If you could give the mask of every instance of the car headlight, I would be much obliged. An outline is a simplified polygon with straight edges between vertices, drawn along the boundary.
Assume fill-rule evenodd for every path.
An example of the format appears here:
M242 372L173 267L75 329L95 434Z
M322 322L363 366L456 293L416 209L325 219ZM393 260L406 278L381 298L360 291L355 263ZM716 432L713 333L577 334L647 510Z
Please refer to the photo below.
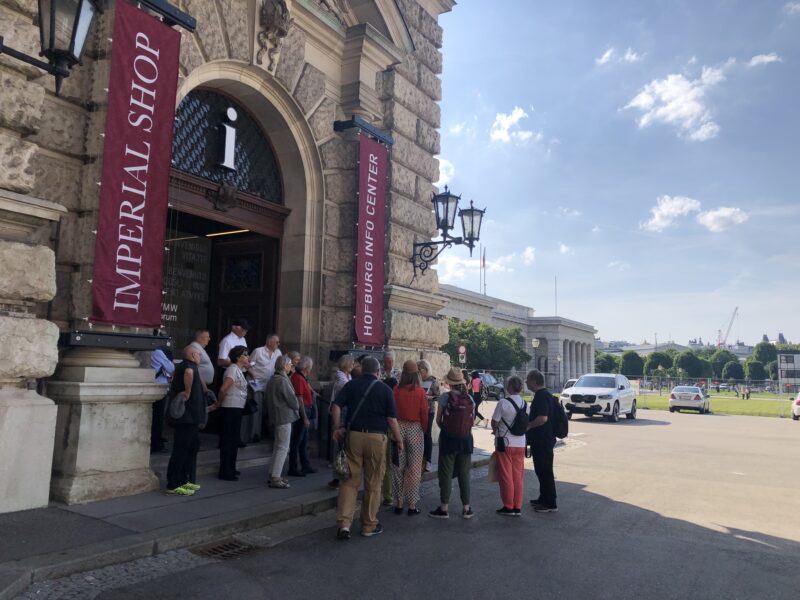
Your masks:
M560 397L565 400L569 400L570 397L569 394L561 394L561 396Z
M604 395L600 395L598 398L601 400L610 400L614 398L614 396L610 394L606 394Z

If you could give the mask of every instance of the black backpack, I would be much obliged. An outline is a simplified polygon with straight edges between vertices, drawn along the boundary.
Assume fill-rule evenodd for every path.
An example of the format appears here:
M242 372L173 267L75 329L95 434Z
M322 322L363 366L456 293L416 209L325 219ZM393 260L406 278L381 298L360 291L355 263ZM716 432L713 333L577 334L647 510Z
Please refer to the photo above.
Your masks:
M529 419L527 403L523 400L521 407L517 407L510 398L504 398L516 409L516 414L513 421L510 425L503 420L510 434L517 436L525 435L528 429Z
M562 404L551 394L551 399L552 405L551 409L552 429L555 436L560 439L565 439L568 435L568 419Z

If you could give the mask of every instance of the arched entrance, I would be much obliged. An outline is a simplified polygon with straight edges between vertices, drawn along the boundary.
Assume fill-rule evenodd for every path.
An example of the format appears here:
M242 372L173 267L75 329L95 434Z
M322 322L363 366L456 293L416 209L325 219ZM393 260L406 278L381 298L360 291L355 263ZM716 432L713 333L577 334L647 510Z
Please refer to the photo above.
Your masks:
M212 250L208 259L208 326L217 340L228 331L230 320L240 315L259 322L247 341L250 347L261 346L268 331L278 330L286 347L316 356L319 321L323 189L321 165L314 140L302 111L283 89L262 70L233 63L211 63L200 67L181 83L178 101L178 117L187 103L200 103L203 98L215 108L205 111L206 118L195 118L188 123L176 122L176 143L196 143L198 126L212 129L203 139L208 148L177 151L171 191L172 217L183 216L183 224L189 223L207 239L212 238ZM234 172L224 166L224 127L235 125L241 120L245 127L236 129L236 152L247 154L249 176L241 176L239 168ZM227 118L225 100L236 110L236 123ZM205 172L196 166L205 161Z

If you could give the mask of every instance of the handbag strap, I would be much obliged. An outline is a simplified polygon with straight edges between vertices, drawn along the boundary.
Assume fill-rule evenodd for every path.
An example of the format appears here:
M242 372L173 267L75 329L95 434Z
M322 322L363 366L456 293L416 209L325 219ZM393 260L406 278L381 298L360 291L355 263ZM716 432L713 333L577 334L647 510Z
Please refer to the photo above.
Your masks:
M373 387L378 381L377 379L371 382L362 396L356 408L352 414L348 416L348 422L346 426L346 430L349 434L351 424L357 415L365 400L367 396Z

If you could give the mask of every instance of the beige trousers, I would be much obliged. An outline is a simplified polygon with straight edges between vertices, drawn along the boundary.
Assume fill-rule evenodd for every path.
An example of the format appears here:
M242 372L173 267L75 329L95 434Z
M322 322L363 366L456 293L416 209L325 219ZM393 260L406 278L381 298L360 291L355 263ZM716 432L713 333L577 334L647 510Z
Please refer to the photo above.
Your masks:
M351 476L347 481L340 482L338 500L337 521L339 528L350 528L357 503L358 492L363 476L364 486L364 493L361 514L362 532L372 532L378 524L377 514L381 503L381 485L386 467L386 456L387 438L385 434L350 431L347 452Z

